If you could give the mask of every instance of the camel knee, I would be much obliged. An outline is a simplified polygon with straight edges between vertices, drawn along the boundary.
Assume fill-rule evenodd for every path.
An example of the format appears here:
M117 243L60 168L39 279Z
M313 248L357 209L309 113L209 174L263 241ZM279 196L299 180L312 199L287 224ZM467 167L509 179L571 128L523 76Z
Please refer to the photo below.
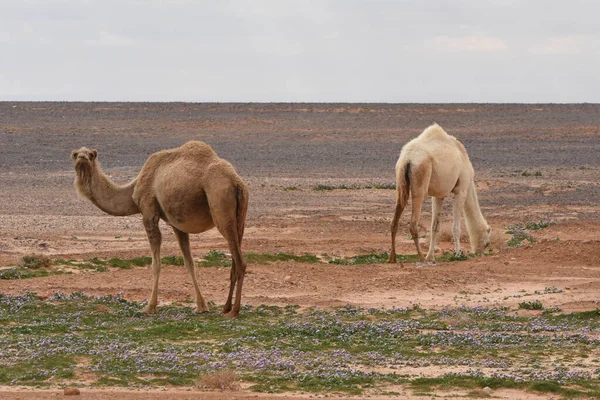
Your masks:
M432 233L439 233L440 225L440 223L438 219L435 219L432 224Z
M418 239L419 234L418 223L416 222L411 222L409 228L410 234L411 232L412 239Z
M392 221L390 225L390 231L393 237L397 233L398 225L398 221L396 220L394 221Z

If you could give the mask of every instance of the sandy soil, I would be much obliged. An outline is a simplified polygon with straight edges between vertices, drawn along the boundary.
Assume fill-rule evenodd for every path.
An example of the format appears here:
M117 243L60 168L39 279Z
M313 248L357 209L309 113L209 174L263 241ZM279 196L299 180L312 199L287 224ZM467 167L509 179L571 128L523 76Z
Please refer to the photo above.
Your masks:
M210 143L221 156L231 161L249 185L251 198L243 251L257 253L306 253L339 257L389 249L389 228L396 192L382 189L314 191L317 184L362 186L394 183L394 163L403 144L435 120L465 144L475 168L480 205L493 230L494 255L455 263L347 266L285 262L249 266L242 302L249 304L298 304L302 306L335 306L349 304L372 307L404 307L416 302L427 308L454 307L463 304L517 306L524 294L544 293L545 288L556 287L560 292L537 295L544 305L570 311L595 309L600 299L600 209L598 202L600 175L600 105L444 105L97 103L0 103L0 268L16 264L24 254L39 253L55 258L124 257L150 255L140 217L109 217L74 193L70 151L83 145L97 149L105 171L118 183L131 180L151 152L180 145L191 138ZM0 281L0 293L34 291L44 296L57 291L80 291L92 295L122 292L127 299L144 300L149 294L151 276L147 268L99 273L83 273L17 281ZM162 272L158 304L187 300L194 294L183 267L168 267ZM555 222L549 228L531 232L538 242L515 249L506 249L505 226L539 220ZM227 268L198 269L203 295L219 304L225 301L228 277ZM211 249L226 250L225 242L215 230L192 237L193 254L198 258ZM412 254L416 251L408 236L406 214L401 220L398 252ZM447 201L440 251L452 249L450 205ZM163 225L163 255L179 253L174 235ZM425 203L421 230L426 234L430 218L430 202ZM17 392L1 398L31 398L27 392ZM219 394L204 394L199 398L220 399ZM176 393L173 398L187 398L188 394ZM153 398L172 398L156 392ZM242 393L240 399L256 396Z
M156 391L152 392L142 391L104 390L93 389L89 390L82 390L79 395L72 398L84 400L120 399L137 400L258 400L285 400L306 399L330 397L325 395L272 395L237 392L205 392L174 390ZM4 390L0 389L0 397L4 400L26 400L65 398L63 390L33 390L25 388L18 388L18 390ZM514 390L497 390L492 392L495 399L541 400L546 400L550 397L532 393L526 393ZM365 397L361 396L354 396L347 399L356 400L366 399L371 400L389 400L390 398L412 400L421 400L429 396L415 396L401 389L395 397L370 395ZM467 392L463 391L450 391L437 394L437 398L442 398L448 400L457 400L464 399ZM344 400L344 397L335 396L336 399ZM485 392L482 392L482 397L486 396Z

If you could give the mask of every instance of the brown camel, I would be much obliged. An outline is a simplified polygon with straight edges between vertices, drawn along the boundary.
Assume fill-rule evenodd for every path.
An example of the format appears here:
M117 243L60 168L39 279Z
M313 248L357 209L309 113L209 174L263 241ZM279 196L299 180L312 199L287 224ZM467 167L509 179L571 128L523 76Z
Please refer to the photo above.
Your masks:
M430 246L426 259L433 261L437 234L439 230L439 220L443 199L451 194L455 195L453 202L453 234L456 254L460 254L460 219L463 211L473 253L482 253L489 244L491 229L482 215L478 202L474 181L474 171L465 148L456 138L447 134L438 124L433 124L422 132L419 136L403 146L396 165L397 197L396 207L391 226L391 249L388 262L396 263L395 240L399 219L408 201L408 197L412 192L412 215L410 225L410 231L420 259L424 259L420 246L418 227L422 205L426 195L432 196L432 217Z
M242 257L241 246L248 204L248 189L230 163L218 157L209 145L198 141L190 141L180 147L155 153L150 156L135 179L129 183L121 186L114 183L104 174L97 159L97 151L83 147L71 153L76 173L75 186L79 194L87 198L100 209L109 214L119 216L141 213L152 252L153 285L150 300L144 311L150 313L156 312L160 267L161 233L159 229L159 219L163 220L173 228L183 255L185 265L192 279L196 295L196 312L207 312L208 308L201 294L196 278L189 243L189 234L204 232L216 226L228 243L232 258L229 295L222 311L229 317L235 317L239 314L242 288L246 265ZM233 288L236 288L235 302L232 307Z

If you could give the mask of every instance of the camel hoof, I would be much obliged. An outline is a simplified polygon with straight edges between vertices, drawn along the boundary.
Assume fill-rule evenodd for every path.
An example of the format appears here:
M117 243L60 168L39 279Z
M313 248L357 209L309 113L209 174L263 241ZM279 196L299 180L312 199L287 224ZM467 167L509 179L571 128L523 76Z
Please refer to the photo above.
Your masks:
M152 307L148 305L142 309L142 312L148 314L155 314L157 313L156 306Z
M203 307L197 307L194 309L194 313L199 314L205 314L209 312L209 308L205 306Z
M229 311L229 312L222 314L227 318L232 318L230 319L237 318L239 314L239 312L233 311Z

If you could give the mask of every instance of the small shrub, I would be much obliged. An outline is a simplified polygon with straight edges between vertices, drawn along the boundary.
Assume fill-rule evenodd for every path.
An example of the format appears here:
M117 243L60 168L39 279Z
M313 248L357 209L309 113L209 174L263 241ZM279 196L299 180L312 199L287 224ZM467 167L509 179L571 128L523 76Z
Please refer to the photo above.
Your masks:
M508 246L512 248L522 246L523 242L526 240L531 244L535 243L535 238L528 233L524 230L516 230L507 232L512 234L512 236L507 243Z
M341 185L336 186L320 184L313 188L313 190L318 191L327 191L339 189L343 190L347 190L358 189L355 187L351 187L343 184Z
M396 189L396 185L393 183L386 183L382 184L378 184L368 185L364 187L367 189L382 189L391 190Z
M39 255L34 254L28 255L23 256L19 265L24 268L33 269L47 268L50 267L51 263L50 259L44 255Z
M210 251L204 256L204 260L199 262L199 266L205 267L218 266L231 266L232 262L223 251L217 250L216 249Z
M184 260L182 256L177 256L169 255L171 256L166 256L161 259L162 264L169 265L174 265L179 266L184 265Z
M471 257L465 252L461 251L460 253L451 252L443 253L439 258L438 256L438 261L446 261L448 262L463 261L467 260Z
M524 229L529 230L539 230L555 224L554 222L545 221L541 221L539 222L529 222L525 225Z
M237 381L237 377L233 371L226 369L218 371L205 375L200 379L199 384L203 387L210 389L217 389L222 391L229 390L233 391L235 390L239 390L240 386Z
M538 300L533 300L535 301L523 302L519 303L519 309L534 310L540 310L544 309L542 303Z

